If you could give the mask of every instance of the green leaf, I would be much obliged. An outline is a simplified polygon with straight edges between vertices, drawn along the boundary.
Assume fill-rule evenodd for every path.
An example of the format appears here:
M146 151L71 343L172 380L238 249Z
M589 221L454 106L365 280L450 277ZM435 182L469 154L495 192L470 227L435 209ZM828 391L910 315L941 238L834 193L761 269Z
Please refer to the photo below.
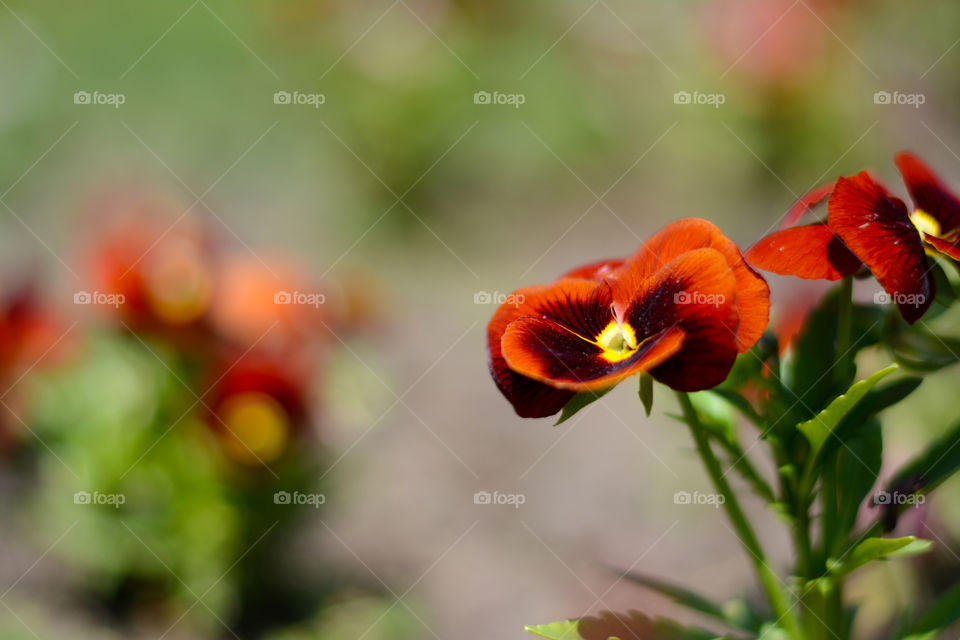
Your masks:
M548 640L607 640L612 637L626 640L632 638L655 638L659 640L716 640L720 635L700 628L684 626L674 621L662 618L651 619L635 610L619 614L606 612L593 616L542 625L526 626L525 630Z
M960 582L945 592L920 614L909 628L906 637L912 640L917 640L947 627L960 619Z
M741 600L733 600L720 604L690 590L683 587L662 579L638 573L629 572L625 573L611 567L610 569L627 580L652 590L691 610L710 616L730 625L749 631L756 631L759 627L758 616L750 609L748 604Z
M921 491L928 493L960 469L960 421L958 421L924 450L900 469L888 485L888 492L893 493L911 494Z
M960 339L948 336L941 336L917 327L905 326L890 333L887 340L897 361L907 368L919 371L936 371L960 361Z
M716 387L708 391L722 398L754 423L758 425L762 424L763 420L754 409L750 402L739 393L730 389L720 387Z
M525 630L534 634L550 640L583 640L578 630L579 620L566 620L568 621L555 622L542 625L529 625L525 626Z
M828 560L829 572L836 577L845 575L870 562L896 555L902 556L923 553L929 550L932 545L931 541L919 539L913 536L898 538L881 538L873 537L865 539L853 548L843 560Z
M566 421L587 406L601 398L613 388L612 387L594 392L581 392L572 397L564 407L558 420L553 426L557 426Z
M688 608L725 621L727 617L721 605L685 588L655 577L633 572L628 572L620 575L627 580L643 586L659 593Z
M639 395L647 417L649 417L651 413L653 404L654 380L649 374L644 373L640 375L639 384Z
M843 443L855 437L863 428L868 423L869 419L887 408L903 400L919 387L924 379L919 377L904 377L886 384L880 385L868 392L864 397L843 419L833 432L834 437L830 438L824 446L822 455L827 455L829 451L837 448Z
M898 368L895 364L873 374L867 378L852 385L844 394L837 397L822 411L812 419L799 424L798 428L807 438L811 446L810 456L812 460L816 458L827 439L840 422L866 394L872 388L882 379Z
M823 513L825 521L832 520L829 530L837 539L831 541L831 545L847 540L849 532L855 525L861 505L870 493L875 484L882 465L883 433L880 422L877 418L873 417L867 419L858 434L847 441L836 452L836 505L836 514Z

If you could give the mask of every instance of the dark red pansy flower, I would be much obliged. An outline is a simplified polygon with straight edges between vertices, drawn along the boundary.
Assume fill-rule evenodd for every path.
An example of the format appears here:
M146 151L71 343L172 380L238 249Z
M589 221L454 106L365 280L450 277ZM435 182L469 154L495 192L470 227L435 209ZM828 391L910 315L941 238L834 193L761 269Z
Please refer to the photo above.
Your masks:
M838 180L829 191L828 222L782 229L762 239L746 253L748 261L759 269L805 278L835 280L851 275L866 265L899 309L905 320L912 324L922 316L932 303L935 289L927 254L941 254L960 261L960 201L924 163L911 153L900 153L894 158L913 202L913 212L867 172ZM788 215L787 224L793 223L818 200L822 200L828 190L820 187L802 200Z
M683 392L711 388L725 379L737 355L754 344L766 326L769 313L769 290L764 280L745 263L737 246L706 220L690 219L672 223L645 243L636 254L626 259L596 262L569 272L552 284L523 288L510 295L488 324L488 347L491 372L497 385L521 417L543 417L557 413L578 392L603 390L636 373L647 372L664 384Z

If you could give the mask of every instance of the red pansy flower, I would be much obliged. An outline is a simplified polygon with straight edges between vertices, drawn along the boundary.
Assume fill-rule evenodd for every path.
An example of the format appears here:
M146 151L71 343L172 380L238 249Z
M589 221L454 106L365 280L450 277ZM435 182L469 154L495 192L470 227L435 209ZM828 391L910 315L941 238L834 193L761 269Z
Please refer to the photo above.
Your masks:
M911 153L900 153L894 158L913 201L912 214L901 199L894 196L878 181L866 172L840 179L830 188L822 187L804 198L788 215L787 223L792 224L808 209L829 193L827 222L783 229L763 238L746 253L748 261L759 269L805 278L835 280L851 275L866 265L896 304L905 320L912 324L921 317L933 301L935 289L927 254L941 254L960 261L960 201L924 163Z
M507 298L488 323L488 348L491 372L498 387L522 417L544 417L558 412L578 392L607 389L630 375L648 371L655 379L679 391L695 391L713 387L725 379L738 353L751 348L768 324L769 290L764 280L745 263L738 248L711 223L695 218L669 224L629 258L597 262L573 270L551 284L522 288Z

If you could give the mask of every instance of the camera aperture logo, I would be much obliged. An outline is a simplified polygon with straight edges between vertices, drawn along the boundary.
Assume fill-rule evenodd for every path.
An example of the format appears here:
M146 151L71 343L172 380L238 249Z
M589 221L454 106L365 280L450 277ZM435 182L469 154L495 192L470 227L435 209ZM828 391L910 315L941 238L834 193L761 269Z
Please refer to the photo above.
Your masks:
M722 93L706 93L698 91L691 92L682 90L675 93L673 97L674 104L681 105L692 105L711 106L717 109L726 102L726 96Z
M721 494L703 493L696 491L692 492L684 491L680 491L675 493L673 498L674 504L683 505L709 505L718 508L725 503L725 496Z
M884 291L874 293L874 304L884 304L884 305L893 303L899 306L912 306L917 308L923 305L926 301L926 295L913 293L909 294L905 294L897 292L891 294Z
M296 291L292 292L286 291L279 291L274 294L274 303L278 305L301 305L312 306L317 308L325 303L325 295L318 292L304 292Z
M905 505L918 507L926 502L926 495L917 493L904 493L898 492L878 491L873 498L873 503L875 506L892 505L901 506Z
M473 499L475 505L510 505L517 509L526 502L525 494L519 493L508 494L497 491L492 492L484 491L475 492Z
M911 106L917 109L926 102L925 94L919 93L906 93L898 91L889 92L881 90L873 93L873 102L877 105L902 105Z
M487 92L489 91L479 91L475 93L473 98L474 104L481 105L505 105L512 106L517 109L527 101L524 93L503 93L499 91Z
M73 102L77 105L88 105L111 106L117 109L126 102L126 98L125 94L119 93L106 93L98 91L87 91L81 90L73 93Z
M273 102L277 105L287 105L310 106L318 110L326 101L325 94L319 93L306 93L298 91L289 92L289 91L280 90L273 94Z
M125 303L125 295L117 293L108 293L97 291L92 292L84 291L79 291L74 294L73 298L74 304L81 305L93 305L112 306L116 308Z
M479 291L474 293L474 304L481 305L497 304L498 305L508 305L517 307L525 303L525 299L524 295L515 293L507 294L496 291Z
M682 291L674 294L674 303L678 305L708 305L718 307L725 303L725 296L721 294L707 294L700 292Z
M121 493L113 494L96 491L91 492L83 490L75 493L73 497L74 504L81 505L100 505L111 506L117 509L127 501L125 495Z
M326 498L325 494L319 493L303 493L299 491L287 492L289 491L279 491L274 494L273 498L274 504L280 505L301 506L311 506L314 508L318 508L326 502Z

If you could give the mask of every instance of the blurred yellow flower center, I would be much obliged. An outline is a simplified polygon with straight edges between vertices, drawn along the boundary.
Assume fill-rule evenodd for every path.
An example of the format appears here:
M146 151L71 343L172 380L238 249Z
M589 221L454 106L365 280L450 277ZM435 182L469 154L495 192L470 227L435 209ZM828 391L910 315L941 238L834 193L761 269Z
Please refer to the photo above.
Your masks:
M609 362L617 362L628 358L634 354L638 348L638 344L635 331L629 324L621 324L612 320L597 337L596 344L603 349L602 357Z
M219 412L227 431L224 435L224 446L228 455L240 462L252 465L274 461L281 455L286 447L290 430L290 423L287 413L279 403L268 395L258 392L248 392L235 395L223 402Z
M922 237L928 235L939 237L941 233L941 228L939 223L936 218L924 211L918 209L909 216L912 223L921 234Z

